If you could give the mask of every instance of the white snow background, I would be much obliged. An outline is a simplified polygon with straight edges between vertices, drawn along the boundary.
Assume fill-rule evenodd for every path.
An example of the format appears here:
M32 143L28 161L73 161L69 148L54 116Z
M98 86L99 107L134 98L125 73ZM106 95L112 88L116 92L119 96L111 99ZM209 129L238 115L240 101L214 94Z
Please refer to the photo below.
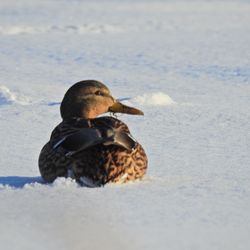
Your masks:
M35 0L8 1L0 0L0 7L0 187L0 249L7 250L81 250L85 249L180 250L250 250L250 50L250 1L192 1L106 0L102 1L58 0ZM42 146L48 141L51 131L60 121L59 104L65 92L73 83L85 79L102 80L111 90L116 97L123 98L145 112L145 117L122 115L117 116L127 123L134 137L144 146L149 158L149 167L147 175L143 181L124 185L111 185L93 189L80 187L71 179L58 179L51 185L43 184L39 175L37 160Z

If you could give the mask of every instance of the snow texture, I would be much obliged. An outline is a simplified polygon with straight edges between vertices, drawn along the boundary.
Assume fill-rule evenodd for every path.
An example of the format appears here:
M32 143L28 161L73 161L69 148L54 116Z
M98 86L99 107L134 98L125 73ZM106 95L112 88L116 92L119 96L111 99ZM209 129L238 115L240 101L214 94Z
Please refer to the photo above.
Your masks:
M0 105L12 104L16 103L17 104L25 105L29 103L29 102L28 98L21 95L16 94L10 91L6 86L2 85L0 85Z
M0 136L1 140L0 149L0 249L7 250L69 250L96 249L167 250L250 250L250 122L250 2L246 0L233 1L219 0L165 0L126 0L122 1L110 0L69 0L38 1L24 0L0 1ZM44 184L39 174L37 160L42 146L48 141L51 131L60 121L59 105L66 90L74 83L84 79L94 79L102 81L110 88L114 96L143 110L145 117L118 115L129 127L133 136L145 147L149 160L149 169L144 181L127 184L109 185L103 188L82 188L72 179L59 178L52 184Z
M168 95L161 92L157 92L159 93L145 94L141 96L137 96L135 99L136 102L141 105L154 106L162 106L175 104L175 103Z

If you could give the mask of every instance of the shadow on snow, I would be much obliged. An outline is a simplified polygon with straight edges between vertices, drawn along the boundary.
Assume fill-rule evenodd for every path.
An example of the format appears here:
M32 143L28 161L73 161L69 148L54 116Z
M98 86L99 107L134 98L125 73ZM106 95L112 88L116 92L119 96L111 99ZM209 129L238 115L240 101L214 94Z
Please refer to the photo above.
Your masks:
M44 183L41 177L37 176L38 177L34 177L18 176L0 176L0 185L6 185L15 188L21 188L25 186L26 184L39 183L43 184Z

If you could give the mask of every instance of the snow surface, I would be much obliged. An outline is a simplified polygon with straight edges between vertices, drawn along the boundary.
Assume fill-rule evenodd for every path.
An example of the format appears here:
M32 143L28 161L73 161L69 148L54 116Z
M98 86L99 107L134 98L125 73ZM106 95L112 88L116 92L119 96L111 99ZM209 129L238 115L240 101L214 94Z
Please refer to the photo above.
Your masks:
M0 152L0 249L9 250L123 249L220 250L246 250L250 249L250 44L250 1L236 1L192 1L106 0L102 1L58 0L46 1L40 0L0 1L0 105L1 137ZM97 79L107 84L115 96L130 102L145 112L145 117L119 115L129 126L133 135L144 146L149 158L149 171L144 181L123 185L109 185L104 188L81 188L73 180L60 178L50 185L43 184L38 171L37 160L41 148L48 139L53 128L60 122L59 105L66 90L74 83L84 79Z

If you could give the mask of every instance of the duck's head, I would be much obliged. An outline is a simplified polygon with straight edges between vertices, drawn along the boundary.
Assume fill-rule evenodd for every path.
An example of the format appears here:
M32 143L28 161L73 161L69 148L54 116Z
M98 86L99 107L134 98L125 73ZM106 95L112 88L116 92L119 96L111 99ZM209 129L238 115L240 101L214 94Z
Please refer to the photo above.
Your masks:
M70 87L66 93L62 101L60 109L63 120L79 117L80 118L91 119L95 118L99 115L107 112L118 113L123 113L135 115L143 115L143 112L138 109L124 105L113 97L110 92L108 88L102 83L98 81L92 80L85 80L77 83Z

